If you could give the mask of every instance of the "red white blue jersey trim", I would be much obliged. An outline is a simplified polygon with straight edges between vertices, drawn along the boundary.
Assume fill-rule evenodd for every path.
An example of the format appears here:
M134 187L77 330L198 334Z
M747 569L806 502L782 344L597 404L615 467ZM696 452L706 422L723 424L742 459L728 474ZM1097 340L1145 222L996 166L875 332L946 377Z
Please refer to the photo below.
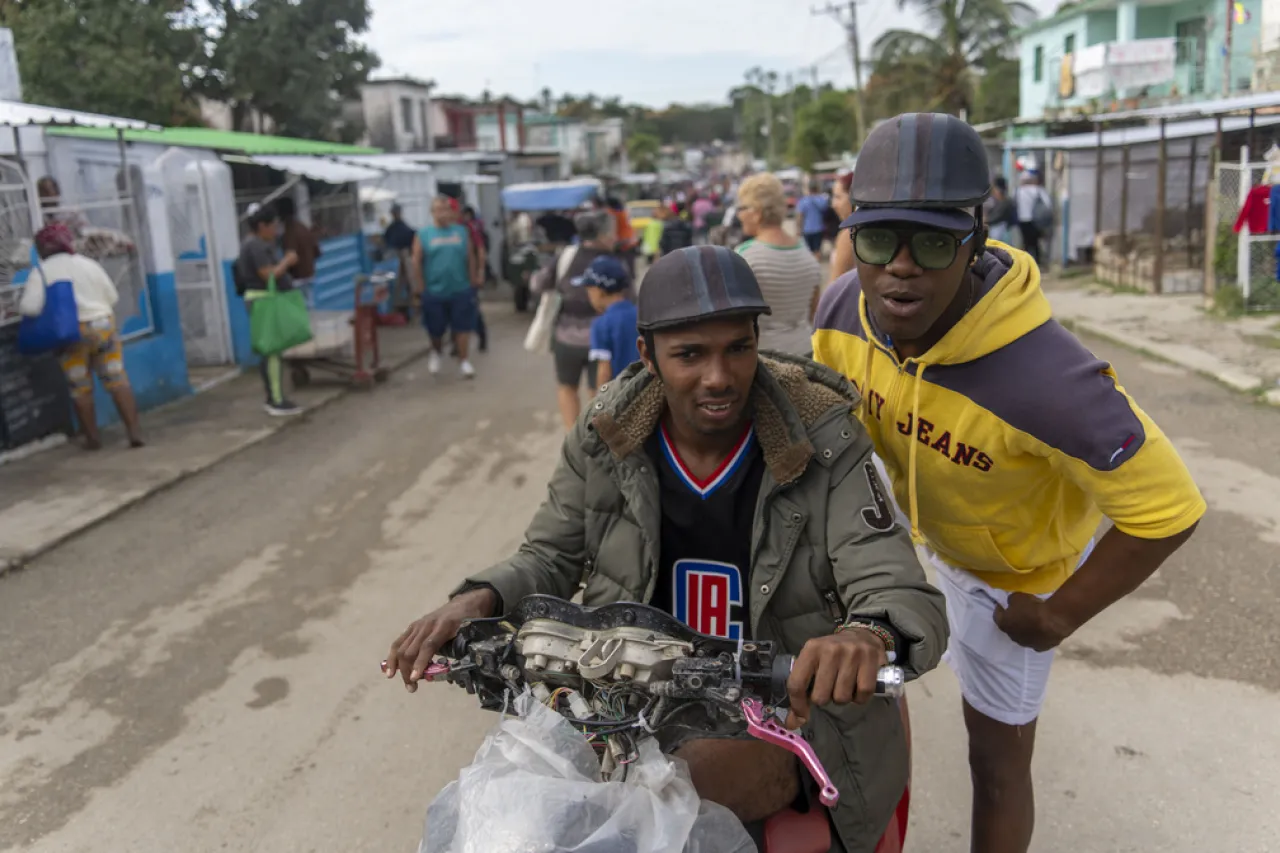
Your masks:
M664 425L660 425L660 441L663 453L670 466L687 486L704 500L733 476L742 465L754 441L754 425L749 425L733 450L707 480L701 481L694 476L680 458L673 443L670 439Z

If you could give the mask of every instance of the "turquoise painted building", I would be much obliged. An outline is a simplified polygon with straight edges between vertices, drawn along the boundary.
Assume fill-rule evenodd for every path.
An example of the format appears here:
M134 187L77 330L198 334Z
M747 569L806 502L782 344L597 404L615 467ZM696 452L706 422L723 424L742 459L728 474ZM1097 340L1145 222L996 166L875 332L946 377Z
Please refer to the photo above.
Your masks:
M1178 3L1155 0L1080 0L1065 10L1025 28L1020 34L1020 118L1027 119L1080 112L1109 112L1113 107L1140 106L1213 99L1250 91L1260 45L1262 0L1184 0ZM1096 63L1104 51L1126 43L1173 38L1175 55L1173 81L1164 84L1117 91L1110 79L1102 87L1081 85L1083 76L1075 72L1083 65ZM1226 44L1229 8L1232 16L1230 45ZM1134 47L1156 49L1157 45L1147 44Z

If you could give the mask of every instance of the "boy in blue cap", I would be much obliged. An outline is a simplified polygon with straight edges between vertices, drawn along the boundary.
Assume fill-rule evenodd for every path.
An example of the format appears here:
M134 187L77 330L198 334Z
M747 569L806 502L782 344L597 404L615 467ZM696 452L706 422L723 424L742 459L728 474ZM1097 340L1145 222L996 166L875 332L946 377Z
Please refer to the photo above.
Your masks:
M575 286L586 287L591 304L600 315L591 325L589 359L596 364L596 383L602 385L639 359L637 321L637 308L628 298L631 281L626 268L618 258L604 255L594 260L585 273L572 281Z

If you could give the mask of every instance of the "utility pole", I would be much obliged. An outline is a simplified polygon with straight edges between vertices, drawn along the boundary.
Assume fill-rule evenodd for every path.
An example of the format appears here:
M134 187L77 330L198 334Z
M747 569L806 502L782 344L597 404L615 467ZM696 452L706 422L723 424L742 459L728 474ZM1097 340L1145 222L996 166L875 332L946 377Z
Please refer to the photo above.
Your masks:
M824 8L810 10L813 15L829 15L845 28L850 48L856 87L856 100L857 142L859 146L866 136L866 103L862 80L862 68L857 14L857 0L850 0L847 4L847 19L840 7L830 3Z
M765 98L766 126L768 133L768 157L769 169L777 168L776 149L776 135L774 126L773 109L774 92L777 78L776 72L770 71L765 74Z
M820 85L819 78L818 67L815 63L810 69L812 80L811 100L815 102L818 100L819 96Z
M1235 0L1227 0L1226 4L1224 54L1223 97L1229 97L1232 89L1232 57L1233 27L1235 12Z
M795 82L792 74L788 72L785 79L785 84L788 92L787 99L787 112L788 130L789 134L794 133L795 113Z

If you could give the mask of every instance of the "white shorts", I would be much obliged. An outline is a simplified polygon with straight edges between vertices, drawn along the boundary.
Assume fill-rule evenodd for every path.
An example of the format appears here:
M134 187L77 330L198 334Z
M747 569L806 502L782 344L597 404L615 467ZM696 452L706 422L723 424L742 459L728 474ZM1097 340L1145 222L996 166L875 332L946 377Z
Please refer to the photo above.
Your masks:
M957 676L963 698L973 709L998 722L1013 726L1029 724L1039 716L1047 690L1054 651L1040 652L1018 645L994 623L995 606L1007 606L1010 593L992 587L971 573L951 566L931 551L922 549L935 570L937 585L946 598L950 637L943 659ZM909 528L909 522L894 501L894 508L901 524ZM882 478L889 482L878 455L874 460ZM1090 542L1080 560L1081 564L1090 555L1094 543Z
M995 625L994 614L996 605L1006 606L1011 593L992 587L971 573L952 567L930 551L925 552L936 571L937 585L945 595L951 636L943 659L958 677L963 698L971 707L997 722L1015 726L1029 724L1039 716L1047 690L1051 665L1056 651L1039 652L1019 645ZM1080 559L1080 565L1088 558L1094 546L1091 540ZM1037 596L1044 600L1049 594Z

